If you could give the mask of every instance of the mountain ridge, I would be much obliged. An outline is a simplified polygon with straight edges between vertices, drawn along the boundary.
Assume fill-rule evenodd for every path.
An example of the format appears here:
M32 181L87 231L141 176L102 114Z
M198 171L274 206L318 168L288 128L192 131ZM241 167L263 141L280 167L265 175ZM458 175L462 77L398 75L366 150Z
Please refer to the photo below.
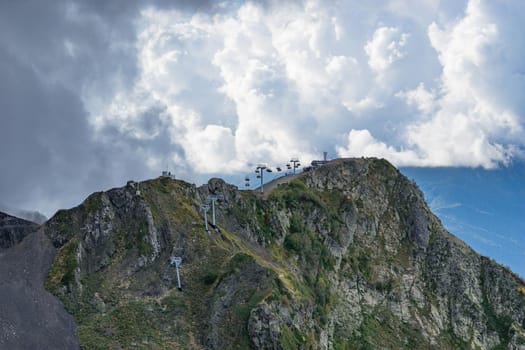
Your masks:
M0 249L4 249L9 248L19 243L30 233L34 231L38 228L39 224L23 219L13 216L3 212L0 212Z
M0 203L0 212L28 221L33 222L40 225L47 221L48 219L46 216L38 211L25 210L12 207L8 206L1 202Z

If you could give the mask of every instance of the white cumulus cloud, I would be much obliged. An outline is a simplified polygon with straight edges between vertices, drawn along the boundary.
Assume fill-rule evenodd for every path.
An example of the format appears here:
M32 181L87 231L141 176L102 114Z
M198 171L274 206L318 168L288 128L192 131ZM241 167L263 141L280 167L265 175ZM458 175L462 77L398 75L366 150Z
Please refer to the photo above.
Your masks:
M525 53L523 41L517 42L509 28L517 24L512 22L524 17L524 6L518 3L501 8L494 2L470 0L463 16L441 27L434 22L428 26L428 35L431 45L436 51L442 69L434 88L428 89L423 81L414 88L400 90L395 95L413 109L407 111L414 114L401 131L395 149L377 140L368 132L352 130L348 135L348 146L338 148L339 154L356 154L360 152L381 155L400 165L441 166L482 166L486 168L493 168L506 163L515 156L523 154L523 103L516 98L515 88L523 86L524 80L517 77L525 66L515 56ZM382 32L374 34L374 39L367 44L367 52L370 56L370 65L377 71L388 68L389 56L376 47L388 47L392 39L381 39L398 33L393 29L382 28ZM402 148L411 151L397 151ZM393 58L397 57L394 50Z
M366 43L364 49L369 58L368 63L369 65L375 72L380 73L387 69L395 62L403 58L406 54L404 48L410 35L407 33L400 33L399 28L393 27L380 27L375 31L371 40Z
M515 151L519 138L523 134L522 123L515 107L498 99L498 86L502 79L509 78L507 67L500 62L500 55L510 54L508 43L515 40L501 29L505 26L504 18L498 18L486 2L471 0L467 8L465 16L448 28L441 29L435 24L430 25L428 32L432 45L436 50L443 68L441 76L441 96L436 101L436 110L431 119L415 122L407 128L407 142L414 145L435 165L453 165L457 164L473 166L480 165L489 168L508 161ZM429 111L432 107L432 100L424 90L420 90L418 95L419 107ZM407 99L417 96L408 94Z
M370 155L386 157L398 165L441 166L459 165L493 167L508 161L523 150L523 115L525 104L517 91L524 87L523 43L518 43L510 29L525 16L523 6L513 3L501 8L498 1L470 0L468 4L428 1L414 3L425 15L415 18L403 2L393 0L377 15L377 6L350 0L335 2L310 0L302 2L271 2L261 5L255 2L227 2L209 12L187 12L150 7L142 11L137 23L136 41L138 73L132 85L122 86L106 104L91 105L90 111L98 131L110 127L133 139L146 140L167 137L166 157L191 173L243 172L256 162L282 163L295 154L307 162L326 150L332 155Z
M338 146L337 149L338 154L342 157L358 157L362 156L371 157L386 158L394 164L398 166L404 166L408 165L421 164L421 160L415 152L411 150L397 150L393 147L387 145L383 142L379 141L372 136L368 130L351 130L348 135L348 142L346 146Z
M397 92L396 96L405 100L406 104L410 106L414 106L422 113L428 114L432 112L436 106L435 99L436 98L434 93L426 89L424 83L420 83L417 88L410 90Z

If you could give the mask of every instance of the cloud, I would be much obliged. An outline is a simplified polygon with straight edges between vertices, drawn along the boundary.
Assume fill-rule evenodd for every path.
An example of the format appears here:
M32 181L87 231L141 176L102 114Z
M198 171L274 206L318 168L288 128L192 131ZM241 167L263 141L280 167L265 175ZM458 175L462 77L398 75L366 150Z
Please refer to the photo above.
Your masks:
M39 1L28 1L24 3L12 2L1 2L0 7L0 131L0 156L4 165L0 182L0 197L2 202L12 208L38 210L50 217L57 209L76 205L91 192L122 183L133 166L136 155L129 152L130 145L113 140L107 144L96 139L90 124L90 111L86 106L86 101L105 101L104 96L113 94L118 88L133 79L135 66L133 47L132 15L124 9L113 14L94 12L75 2L55 1L44 4ZM134 170L134 175L146 175L139 170Z
M463 204L458 202L452 202L450 203L445 200L440 196L433 196L435 197L431 197L429 205L432 209L434 212L438 213L444 210L453 209L458 208L463 206Z
M2 106L2 126L0 130L0 157L3 163L0 190L2 201L12 207L34 205L40 209L47 200L52 201L53 191L73 191L78 184L88 180L89 167L84 164L90 164L92 147L86 129L86 113L79 99L69 91L60 86L42 83L35 72L19 63L17 59L4 50L0 50L0 80L2 84L0 96L0 106ZM35 201L40 197L42 202L28 203L28 200Z
M415 114L402 131L400 147L411 150L410 157L406 157L407 151L399 152L371 137L360 137L358 143L352 139L364 134L362 130L357 134L352 130L348 135L350 146L385 156L397 164L428 166L481 166L492 169L500 164L506 164L514 157L520 155L523 147L523 103L516 98L515 88L521 88L525 80L517 78L517 73L523 70L523 63L514 57L525 52L523 45L515 42L508 23L510 17L513 28L518 17L524 15L524 6L518 4L506 6L503 11L492 2L472 0L468 4L464 17L441 28L434 22L428 28L428 34L432 47L436 50L442 69L438 85L429 91L421 81L416 88L399 91L394 95L404 100L408 107L414 107L419 114ZM389 64L402 55L397 53L396 41L389 37L400 33L393 28L382 27L380 32L376 31L373 38L366 46L371 67L378 72L388 68ZM340 154L347 154L350 149L338 148ZM392 56L388 52L387 47L392 47Z
M371 82L377 71L370 70L363 47L367 37L345 25L345 16L352 12L342 13L339 6L313 1L261 6L249 1L225 12L188 14L175 10L167 11L152 7L142 11L137 42L139 74L134 84L118 94L104 107L91 113L97 115L96 122L99 131L108 125L126 135L138 135L145 111L155 109L163 112L157 116L159 124L170 129L171 143L183 152L175 157L196 171L207 172L214 168L216 172L247 171L246 164L263 161L276 163L286 161L290 155L298 155L306 161L318 157L322 150L332 150L352 122L380 125L374 112L386 106L383 89ZM372 53L377 61L383 52L390 65L399 61L405 53L400 51L409 35L389 27L377 29L376 41L370 41L380 48ZM199 139L203 149L226 149L219 157L209 154L208 167L202 167L201 154L194 146L193 138ZM394 43L381 42L383 30ZM220 130L222 137L207 133Z
M167 12L152 8L142 11L141 31L138 36L139 75L132 87L114 97L106 107L97 111L96 125L99 130L111 126L126 135L136 135L145 111L154 107L165 112L151 118L158 118L161 124L170 129L171 142L184 151L180 156L196 171L207 172L215 171L226 172L247 170L246 164L263 161L284 163L290 155L300 154L311 158L315 157L304 133L312 132L324 119L326 112L337 118L335 111L343 105L339 99L322 105L314 101L320 95L319 88L326 100L334 100L333 94L344 84L345 74L350 74L357 61L350 56L323 54L324 37L336 40L335 24L327 14L323 22L312 17L317 9L303 8L304 13L290 12L286 9L270 9L247 3L237 9L234 14L200 14L189 16L176 10ZM290 9L299 10L298 4L289 3ZM207 166L202 166L205 155ZM196 147L196 138L201 147ZM203 154L202 149L210 151Z
M399 28L393 27L381 27L376 29L371 40L366 43L364 49L369 58L368 63L372 70L379 74L389 68L392 64L401 59L406 55L404 48L410 35L407 33L399 33Z
M404 99L408 106L415 106L420 112L425 114L429 114L435 110L436 106L435 100L436 98L435 93L428 91L425 87L424 83L420 83L416 89L405 91L400 91L394 96Z
M339 156L344 157L357 157L362 156L371 157L386 158L394 164L398 166L404 166L416 164L420 164L422 161L414 151L408 150L397 150L391 146L388 146L383 142L374 139L368 130L351 130L348 135L348 143L346 147L338 146L336 149Z
M116 95L107 108L100 111L104 125L114 125L124 134L137 136L147 111L158 110L163 112L146 118L158 119L157 125L169 129L170 142L179 152L171 158L186 165L190 177L197 173L246 171L248 163L263 161L282 162L285 154L296 154L307 160L314 158L321 149L332 149L339 155L383 155L399 165L437 166L458 165L493 167L506 162L518 153L520 148L521 122L509 105L495 103L489 84L478 84L490 69L484 60L491 45L498 45L498 19L493 20L481 1L470 1L462 18L456 13L448 20L439 19L443 28L435 22L405 21L409 16L404 5L395 1L390 2L384 21L371 26L369 8L358 6L351 1L328 5L317 1L269 3L262 7L252 2L228 5L213 12L188 13L151 7L141 11L137 41L139 77L124 95ZM433 11L444 17L448 9L429 0L421 5L431 21ZM195 146L194 138L207 150L222 150L209 155L203 167L203 155ZM119 100L121 105L136 106L134 112L121 110L120 116L111 117ZM349 22L350 9L359 9L363 18ZM415 67L427 65L431 69L419 70Z
M430 120L415 122L407 128L408 143L414 145L436 165L454 165L483 166L490 169L501 163L507 163L512 156L523 135L522 121L514 108L513 104L503 103L498 97L499 93L495 88L500 85L502 79L509 78L508 66L501 65L499 55L511 54L509 42L515 41L513 37L507 37L502 29L505 25L503 18L498 18L482 1L469 1L465 16L448 28L442 30L434 23L429 27L428 31L431 42L438 54L443 70L440 78L442 83L441 95L436 102L437 108ZM420 89L419 100L427 111L432 108L430 99L422 100L422 96L429 95ZM413 96L406 95L408 104ZM516 70L523 64L517 64ZM513 95L512 91L506 93Z

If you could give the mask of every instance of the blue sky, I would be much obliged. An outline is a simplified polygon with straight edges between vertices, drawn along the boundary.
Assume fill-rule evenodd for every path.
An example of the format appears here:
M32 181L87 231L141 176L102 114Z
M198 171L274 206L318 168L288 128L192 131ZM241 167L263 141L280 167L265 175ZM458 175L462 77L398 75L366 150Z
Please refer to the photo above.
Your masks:
M299 0L277 1L147 0L143 1L29 0L0 2L0 157L3 165L0 180L0 206L39 210L47 215L75 205L92 192L124 184L127 180L152 178L168 167L181 179L203 184L210 176L243 177L256 163L282 164L294 155L307 163L327 151L331 157L364 156L384 157L399 167L420 167L421 185L452 232L455 226L495 249L506 240L480 233L484 230L505 235L503 214L516 213L502 203L485 209L479 203L488 200L483 191L498 186L502 178L510 181L507 188L518 188L522 182L517 164L525 159L525 42L522 28L525 17L525 2L517 0ZM469 168L484 179L475 190L464 178ZM432 176L435 172L451 180L444 186ZM513 214L509 222L519 223L521 214Z

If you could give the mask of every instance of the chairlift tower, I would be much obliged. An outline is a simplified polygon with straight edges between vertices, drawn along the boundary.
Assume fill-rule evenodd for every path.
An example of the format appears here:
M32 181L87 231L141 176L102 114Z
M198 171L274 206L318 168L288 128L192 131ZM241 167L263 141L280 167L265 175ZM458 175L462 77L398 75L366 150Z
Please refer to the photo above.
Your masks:
M182 258L180 257L171 256L170 259L170 263L171 265L175 265L177 274L177 278L178 286L179 291L182 291L181 283L180 278L179 267L182 261Z
M214 228L216 226L215 211L215 203L217 200L221 200L225 197L221 194L210 194L207 198L212 204L212 224Z
M301 166L300 162L298 158L291 158L290 163L287 164L288 171L289 170L293 168L293 173L295 176L296 170L296 169L300 167Z
M261 193L264 193L264 171L268 172L272 172L272 171L266 164L262 163L258 165L255 170L255 173L257 173L257 178L260 178L260 184L261 182L260 189Z
M206 231L209 231L208 224L207 216L207 212L209 211L210 206L206 204L204 204L200 206L200 210L204 212L205 227Z

